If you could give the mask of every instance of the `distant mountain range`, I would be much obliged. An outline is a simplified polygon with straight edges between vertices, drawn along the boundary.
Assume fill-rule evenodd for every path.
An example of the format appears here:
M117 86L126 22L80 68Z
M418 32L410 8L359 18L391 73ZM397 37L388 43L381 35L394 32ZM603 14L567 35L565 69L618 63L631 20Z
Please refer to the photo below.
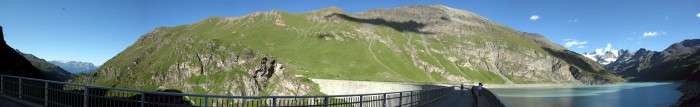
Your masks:
M542 35L518 31L497 23L471 12L439 5L431 6L409 6L387 9L377 9L351 14L334 7L303 13L293 13L278 11L258 12L238 17L210 17L191 24L169 27L160 27L144 35L140 39L96 70L86 75L80 75L70 81L79 83L153 90L159 87L172 88L188 93L254 96L261 95L306 95L317 86L307 78L351 80L432 83L569 83L595 84L619 82L625 81L609 72L602 65L551 42Z
M88 62L75 61L55 60L53 61L49 61L49 63L51 63L61 67L62 68L74 74L87 73L88 73L98 68L93 64Z
M643 48L635 52L624 51L620 51L620 55L617 60L607 65L606 68L614 73L623 77L628 78L632 81L671 81L686 80L699 77L700 75L700 39L689 39L673 44L666 49L660 52L648 50Z

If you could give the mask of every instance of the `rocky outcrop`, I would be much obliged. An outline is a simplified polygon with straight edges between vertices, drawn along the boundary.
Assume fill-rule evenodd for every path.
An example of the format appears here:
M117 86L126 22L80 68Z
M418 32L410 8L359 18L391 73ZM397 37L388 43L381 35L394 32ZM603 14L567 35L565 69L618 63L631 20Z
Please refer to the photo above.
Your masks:
M32 65L29 61L22 56L14 49L7 45L4 39L4 35L2 27L0 27L0 57L2 57L0 61L0 74L17 76L33 78L42 79L46 79L46 76L42 75L41 71L33 66Z
M181 90L186 93L245 96L278 95L304 95L314 88L308 83L301 82L296 78L284 72L284 64L272 57L257 51L234 44L224 44L209 40L203 40L191 35L174 32L168 32L164 28L160 28L144 36L138 41L114 58L108 61L100 68L91 73L80 75L76 78L71 80L71 82L101 85L114 85L122 87L152 90L156 87L175 89Z
M695 81L684 82L682 85L677 88L677 90L681 91L683 94L678 100L675 104L671 105L671 107L696 107L700 106L700 81L695 80Z

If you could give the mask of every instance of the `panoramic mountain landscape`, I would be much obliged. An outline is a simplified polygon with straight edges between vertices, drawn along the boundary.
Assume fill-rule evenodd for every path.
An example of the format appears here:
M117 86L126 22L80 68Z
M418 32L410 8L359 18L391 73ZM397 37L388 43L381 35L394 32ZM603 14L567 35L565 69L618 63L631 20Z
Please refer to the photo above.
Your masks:
M78 76L70 81L80 83L146 89L155 89L159 87L175 88L191 93L238 95L242 93L262 93L269 92L273 95L303 95L313 90L313 83L308 82L308 78L374 81L386 81L428 83L543 83L572 83L595 84L620 82L625 81L606 71L602 65L550 42L545 38L537 34L516 31L470 12L439 5L430 6L411 6L388 9L377 9L351 14L334 7L303 13L291 13L280 11L259 12L239 17L210 17L192 24L173 27L161 27L142 36L137 42L90 74ZM256 29L268 29L262 31Z
M700 107L700 40L699 31L700 15L696 1L671 2L661 1L537 1L530 2L460 1L370 1L375 3L329 1L301 2L297 5L283 5L297 2L211 1L194 3L190 1L155 1L54 2L43 4L18 1L0 1L0 52L0 86L0 104L11 107L38 106L231 106L415 106L536 107L606 107L610 106L637 107ZM644 6L656 6L664 8L649 9ZM6 10L24 10L19 12Z

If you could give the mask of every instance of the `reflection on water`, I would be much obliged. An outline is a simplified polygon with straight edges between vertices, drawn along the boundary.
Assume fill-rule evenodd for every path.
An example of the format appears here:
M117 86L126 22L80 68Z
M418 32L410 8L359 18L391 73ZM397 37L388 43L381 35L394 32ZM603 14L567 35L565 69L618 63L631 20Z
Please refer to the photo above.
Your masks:
M579 86L567 86L547 87L525 88L495 88L490 90L505 100L511 105L515 107L665 107L674 103L682 94L682 93L674 89L681 85L678 83L662 83L646 82L644 83L629 83L621 84L601 85Z

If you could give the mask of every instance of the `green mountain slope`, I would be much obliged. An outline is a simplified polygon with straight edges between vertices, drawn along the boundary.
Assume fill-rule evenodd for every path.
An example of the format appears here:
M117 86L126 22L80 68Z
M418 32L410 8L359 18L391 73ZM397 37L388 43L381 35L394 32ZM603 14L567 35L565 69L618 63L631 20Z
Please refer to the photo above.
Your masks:
M73 75L72 73L68 72L60 67L51 63L50 63L43 59L37 57L31 54L23 53L18 50L15 51L28 60L31 64L32 65L40 70L43 75L49 80L60 81L65 81L71 78Z
M306 78L427 83L447 83L470 82L501 83L606 83L622 81L619 77L610 74L600 65L593 61L550 42L541 35L519 32L467 11L437 5L435 6L410 6L391 9L378 9L352 14L347 13L335 7L304 13L291 13L279 11L259 12L239 17L212 17L187 25L172 27L161 27L143 36L134 44L90 74L78 76L73 82L134 88L153 89L158 87L177 88L186 92L240 95L295 95L311 93L316 86Z

